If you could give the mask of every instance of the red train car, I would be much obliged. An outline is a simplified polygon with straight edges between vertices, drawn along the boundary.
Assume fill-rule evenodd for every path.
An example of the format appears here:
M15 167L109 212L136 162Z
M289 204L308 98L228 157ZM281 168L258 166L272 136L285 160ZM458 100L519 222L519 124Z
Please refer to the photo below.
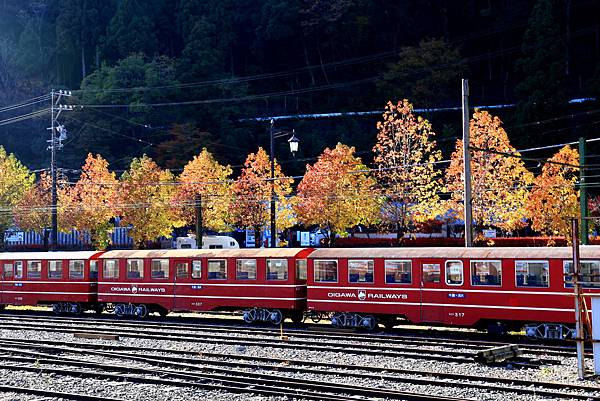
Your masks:
M52 305L55 312L60 313L66 312L78 314L87 309L98 309L97 298L97 258L102 253L98 252L81 251L83 252L42 252L20 253L0 253L0 307L3 308L7 305Z
M114 306L115 313L120 316L129 315L145 317L148 312L189 311L244 310L244 318L247 322L268 321L278 324L286 317L299 322L306 307L306 257L313 249L276 248L272 249L185 249L178 250L112 251L103 253L100 258L102 264L98 286L98 302Z
M371 330L378 322L390 327L401 321L407 322L485 328L495 331L503 331L525 327L529 335L550 338L563 338L571 336L574 319L574 299L570 273L572 273L572 248L378 248L349 249L337 248L315 250L308 256L308 310L314 313L331 313L332 324L341 327L363 327ZM600 246L581 247L582 270L585 292L600 292L592 287L600 282Z

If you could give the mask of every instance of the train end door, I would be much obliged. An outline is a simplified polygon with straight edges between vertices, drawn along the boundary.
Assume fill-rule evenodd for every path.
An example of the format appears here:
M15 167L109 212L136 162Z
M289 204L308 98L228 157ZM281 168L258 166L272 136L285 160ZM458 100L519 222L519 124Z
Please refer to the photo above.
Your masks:
M444 305L445 301L444 296L443 285L442 262L438 260L422 260L420 263L420 273L421 315L421 322L440 323L444 321L444 314L445 310Z

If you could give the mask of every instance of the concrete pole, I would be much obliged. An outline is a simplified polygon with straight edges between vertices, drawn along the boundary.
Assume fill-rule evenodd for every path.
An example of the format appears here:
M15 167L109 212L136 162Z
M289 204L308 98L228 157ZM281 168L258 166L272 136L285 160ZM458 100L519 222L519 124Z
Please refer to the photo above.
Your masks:
M464 79L462 81L462 107L463 129L463 140L464 188L464 213L465 235L465 247L472 247L473 243L472 218L472 205L471 182L471 163L470 140L470 135L469 131L470 127L470 121L468 101L469 91L468 80Z
M588 222L587 217L588 213L587 192L585 174L585 166L586 144L585 138L581 137L579 139L579 179L580 201L580 214L581 224L580 241L581 245L588 245Z
M578 379L583 380L585 376L584 347L584 335L582 313L583 309L582 304L581 283L580 276L579 238L578 233L579 223L576 219L572 219L572 242L573 264L573 283L575 299L575 311L577 355L577 363Z

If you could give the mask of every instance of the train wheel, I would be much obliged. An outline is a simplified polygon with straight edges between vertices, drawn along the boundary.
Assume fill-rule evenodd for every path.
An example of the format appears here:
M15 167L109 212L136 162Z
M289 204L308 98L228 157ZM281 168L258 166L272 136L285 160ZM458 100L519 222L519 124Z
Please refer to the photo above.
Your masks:
M140 319L144 319L147 317L148 313L148 308L143 304L139 304L135 309L135 315Z
M281 324L283 317L282 313L280 310L276 309L277 310L272 310L269 315L269 320L270 320L272 324L277 325Z
M256 321L256 311L255 309L251 309L243 312L243 317L244 321L248 324L251 324Z
M310 317L311 321L314 323L319 323L323 318L323 314L319 312L311 312Z
M83 310L80 304L78 303L73 303L69 305L70 312L75 315L78 316L82 315L83 311Z
M362 327L366 329L368 331L373 331L377 326L377 321L375 317L371 315L366 315L368 316L364 316L361 323L362 323Z
M290 315L290 318L294 324L300 324L304 322L305 318L304 314L301 312L295 312Z
M125 314L125 305L121 304L116 304L114 307L114 314L118 317L120 318L124 316Z

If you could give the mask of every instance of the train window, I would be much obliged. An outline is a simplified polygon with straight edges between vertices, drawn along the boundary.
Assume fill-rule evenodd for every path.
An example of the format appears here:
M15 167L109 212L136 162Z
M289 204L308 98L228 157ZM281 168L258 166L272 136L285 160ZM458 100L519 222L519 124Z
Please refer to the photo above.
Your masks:
M255 259L236 259L236 280L256 280L256 273L257 267Z
M151 262L151 279L167 279L169 276L169 259L153 259Z
M583 287L596 287L600 286L600 261L580 261L581 271L581 279ZM565 287L573 287L573 273L574 273L572 261L564 261L563 263L565 280Z
M548 261L515 261L516 283L517 287L549 287L549 265Z
M338 282L338 264L337 260L314 260L314 282Z
M23 278L23 272L24 274L23 267L23 262L21 261L16 261L15 264L15 278Z
M208 279L227 279L227 275L226 262L225 260L208 260Z
M128 259L127 262L127 278L143 278L144 274L143 267L143 260L139 259Z
M425 283L440 283L440 264L436 263L427 263L422 265L422 281Z
M502 270L501 261L489 261L482 260L478 261L470 261L471 269L471 284L475 286L482 285L482 286L489 285L502 285Z
M299 259L297 260L296 261L296 279L299 280L304 280L304 282L307 278L307 260L305 259Z
M82 279L84 276L84 261L82 260L73 260L69 261L69 278L72 279Z
M91 260L89 266L89 278L92 279L97 279L98 277L98 261L96 260Z
M373 273L374 269L374 264L373 260L348 260L348 283L374 283Z
M48 270L47 275L49 279L61 279L62 277L62 261L49 261L48 264Z
M412 262L408 260L385 260L385 271L386 283L391 284L397 283L406 284L410 284L412 281Z
M119 269L118 260L110 259L106 259L108 260L104 260L103 273L103 278L119 278Z
M41 261L27 261L27 278L40 278L41 276Z
M8 279L12 279L13 277L13 265L11 264L4 264L3 269L3 278Z
M193 260L192 263L192 278L196 279L200 279L202 277L201 260Z
M446 284L451 285L463 285L463 261L446 261L445 265L446 273Z
M176 264L176 279L188 279L189 275L189 263L185 262L181 262Z
M266 267L267 280L288 280L288 261L285 259L267 259L267 269Z

